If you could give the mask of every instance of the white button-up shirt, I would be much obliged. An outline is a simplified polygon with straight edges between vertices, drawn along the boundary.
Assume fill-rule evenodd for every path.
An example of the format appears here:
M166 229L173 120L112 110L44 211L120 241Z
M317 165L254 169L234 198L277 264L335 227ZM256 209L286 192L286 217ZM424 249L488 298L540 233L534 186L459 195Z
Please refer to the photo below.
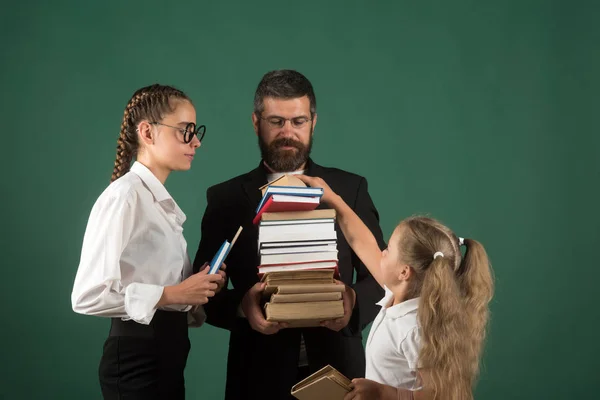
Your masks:
M176 285L192 274L192 267L187 251L187 244L183 236L183 224L186 217L164 186L148 168L136 161L128 173L111 183L98 198L91 211L83 240L80 262L75 280L71 298L73 310L77 313L107 317L116 317L149 325L156 310L156 305L162 295L164 286ZM205 317L202 307L197 307L188 316L189 324L196 326L201 325ZM171 305L164 309L186 312L193 308L187 305Z
M393 293L385 287L385 297L378 303L382 308L372 324L367 341L366 350L366 371L365 378L390 386L412 390L420 390L420 384L417 380L418 356L420 348L420 329L417 317L419 298L410 299L390 307L389 306L393 298Z

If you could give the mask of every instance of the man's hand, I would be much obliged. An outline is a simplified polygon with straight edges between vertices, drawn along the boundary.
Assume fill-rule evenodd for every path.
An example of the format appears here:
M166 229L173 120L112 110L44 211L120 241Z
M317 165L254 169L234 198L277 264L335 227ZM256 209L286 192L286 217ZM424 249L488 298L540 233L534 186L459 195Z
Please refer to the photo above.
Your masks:
M352 315L356 299L356 295L353 289L349 286L345 286L345 291L343 292L343 296L344 316L340 318L332 320L322 321L320 325L334 331L339 331L345 327L348 323ZM336 280L337 284L345 285L343 282Z
M276 333L281 329L282 329L288 326L284 323L270 322L265 319L260 306L260 299L266 285L267 284L259 282L247 291L242 300L242 309L251 327L255 330L263 334L267 334L268 335Z

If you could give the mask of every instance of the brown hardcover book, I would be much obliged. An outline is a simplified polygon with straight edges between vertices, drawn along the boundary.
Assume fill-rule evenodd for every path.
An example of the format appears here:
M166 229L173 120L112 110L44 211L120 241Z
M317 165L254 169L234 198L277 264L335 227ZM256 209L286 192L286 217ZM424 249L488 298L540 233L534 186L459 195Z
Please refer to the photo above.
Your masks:
M306 302L327 301L333 301L342 300L342 292L323 292L321 293L309 293L287 294L280 294L276 293L272 295L270 299L270 303L302 303Z
M340 318L344 316L343 300L336 301L324 301L296 303L266 303L265 307L266 321L294 323L292 322L311 321L320 322L326 320Z
M324 279L333 280L335 272L333 269L320 269L316 270L306 270L284 271L278 271L265 273L262 277L262 281L268 283L272 281L281 280L292 280L296 279L300 280L311 279Z
M337 261L327 261L323 262L303 263L296 264L276 265L266 265L268 266L260 265L258 267L258 274L261 279L265 274L277 272L283 272L288 273L296 271L318 271L329 270L333 271L335 277L339 277L339 271Z
M285 280L273 280L268 282L264 290L264 295L270 295L273 293L278 292L278 289L283 286L295 286L297 293L310 293L317 289L317 292L328 291L337 291L335 290L343 291L344 286L335 284L331 279L287 279ZM340 286L342 289L331 289L328 285Z
M273 287L275 293L280 294L288 294L311 293L338 292L341 293L345 291L345 286L341 284L331 283L324 284L302 285L293 284L291 285L281 285Z
M287 174L267 183L259 188L263 196L266 190L269 186L289 186L302 187L306 187L306 184L298 178L291 174Z
M330 269L323 270L283 271L265 273L261 280L267 283L264 294L269 295L275 292L278 287L290 285L300 286L305 285L334 284L334 278L333 278L335 271ZM299 293L311 293L307 290Z
M351 380L329 365L328 365L303 380L292 387L291 393L297 400L343 400L346 394L351 391Z
M272 279L267 281L267 286L277 286L297 284L297 285L314 284L323 284L332 283L331 279L321 278L317 278L313 279Z

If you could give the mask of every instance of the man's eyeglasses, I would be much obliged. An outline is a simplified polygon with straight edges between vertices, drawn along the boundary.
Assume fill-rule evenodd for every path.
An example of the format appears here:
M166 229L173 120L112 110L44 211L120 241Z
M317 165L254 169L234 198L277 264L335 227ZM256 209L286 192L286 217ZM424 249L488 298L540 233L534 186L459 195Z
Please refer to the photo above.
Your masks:
M267 121L270 126L274 128L281 128L285 125L286 121L290 121L292 127L297 128L301 128L305 126L308 122L313 121L309 118L303 116L291 118L286 118L275 116L266 118L260 117L260 119Z
M177 130L182 133L183 137L185 143L190 143L195 135L197 136L199 141L202 142L204 136L206 131L206 126L204 125L197 126L193 123L189 123L185 128L181 128L164 124L157 122L151 122L151 124L156 125L160 125L172 128Z

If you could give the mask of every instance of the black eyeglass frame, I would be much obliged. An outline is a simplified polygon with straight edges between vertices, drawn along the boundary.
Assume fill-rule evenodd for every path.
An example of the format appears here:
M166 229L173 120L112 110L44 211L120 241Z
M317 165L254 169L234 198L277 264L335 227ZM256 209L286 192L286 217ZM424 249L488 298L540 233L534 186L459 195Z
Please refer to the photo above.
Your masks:
M202 142L206 132L206 125L201 125L197 126L193 123L186 124L186 128L181 128L169 125L164 124L159 122L150 122L150 124L156 125L160 125L172 128L177 130L181 132L183 136L185 143L190 143L195 135L197 136L199 141Z

